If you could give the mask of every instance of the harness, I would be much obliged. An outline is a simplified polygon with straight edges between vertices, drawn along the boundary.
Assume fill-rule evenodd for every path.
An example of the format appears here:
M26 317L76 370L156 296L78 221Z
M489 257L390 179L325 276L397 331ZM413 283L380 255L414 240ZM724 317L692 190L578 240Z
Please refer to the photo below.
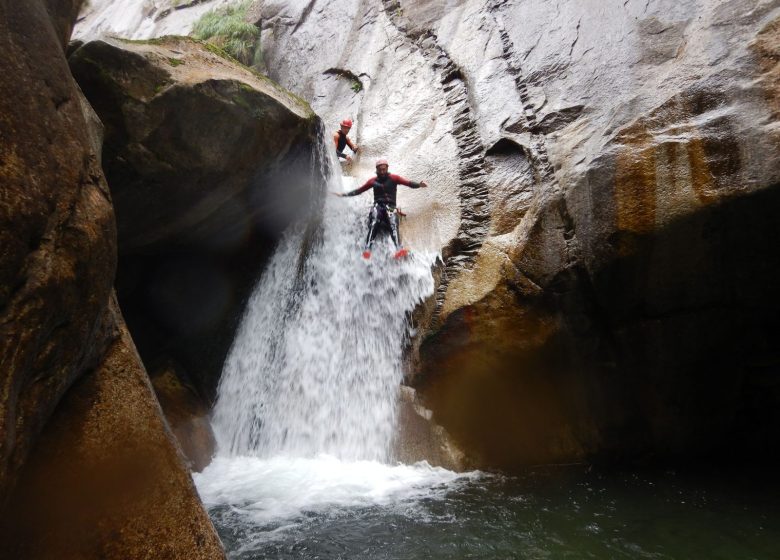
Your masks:
M390 175L388 175L383 178L377 176L374 181L373 186L374 202L383 204L395 208L397 189L398 184L392 179Z

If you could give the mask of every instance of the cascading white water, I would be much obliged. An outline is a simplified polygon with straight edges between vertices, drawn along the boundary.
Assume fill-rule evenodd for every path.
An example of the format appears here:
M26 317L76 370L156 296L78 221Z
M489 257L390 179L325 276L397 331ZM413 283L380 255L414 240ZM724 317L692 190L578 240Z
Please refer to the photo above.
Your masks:
M435 288L430 270L436 254L414 252L404 261L394 261L389 240L381 240L368 263L361 255L371 194L358 198L327 197L321 223L315 236L304 226L293 227L285 234L251 298L224 368L213 419L219 454L204 471L193 476L203 499L222 525L244 533L242 547L248 550L304 525L313 512L323 513L363 507L407 508L411 502L438 498L462 482L473 480L479 473L458 474L423 463L412 465L389 465L399 387L402 379L401 360L407 333L407 313ZM339 167L330 158L331 146L323 137L319 161L330 161L330 169ZM340 175L329 178L329 190L338 191L344 188Z
M394 261L388 240L380 242L371 261L365 262L361 255L370 193L358 198L327 197L319 240L312 245L302 268L298 263L306 241L303 227L294 228L286 234L254 292L225 365L214 415L214 426L221 455L313 457L323 453L347 460L388 460L393 430L398 391L402 377L401 357L407 334L407 313L434 289L431 268L433 255L416 253L407 259ZM330 176L329 190L343 190L340 174ZM323 139L323 159L330 157Z

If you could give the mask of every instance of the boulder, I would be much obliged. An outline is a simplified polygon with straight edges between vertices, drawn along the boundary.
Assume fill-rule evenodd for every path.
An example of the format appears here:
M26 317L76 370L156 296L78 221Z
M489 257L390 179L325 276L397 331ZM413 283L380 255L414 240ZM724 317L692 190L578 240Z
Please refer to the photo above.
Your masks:
M110 197L79 95L63 56L63 33L50 20L44 6L54 7L59 15L67 3L33 1L21 3L3 2L0 28L7 42L0 66L4 78L0 79L0 180L3 186L0 220L0 378L0 501L5 499L43 427L69 386L84 372L94 367L102 357L108 342L101 332L101 322L111 293L116 263L116 231Z
M9 558L46 559L104 558L109 559L224 559L222 546L200 501L189 473L163 417L149 380L114 302L107 318L107 328L114 338L96 369L80 378L66 394L43 433L11 504L15 518L5 526L4 551Z
M172 359L206 401L213 400L221 368L244 303L268 255L286 227L302 213L310 209L319 194L313 171L318 122L307 104L260 75L240 66L215 48L187 38L174 37L146 42L110 40L89 42L70 55L72 72L106 127L103 162L117 214L119 253L118 291L122 308L145 363L153 375Z
M153 387L170 428L179 443L190 468L195 472L200 472L210 463L216 448L215 437L211 427L209 416L210 411L193 387L185 385L182 380L186 375L181 373L177 374L175 364L170 363L168 367L161 368L152 380Z
M111 199L100 164L101 123L73 80L63 52L75 13L73 3L32 0L20 3L2 1L0 33L6 40L0 82L0 178L4 187L0 207L0 419L0 557L9 558L224 558L221 545L195 490L185 463L165 422L112 295L116 264L116 226Z

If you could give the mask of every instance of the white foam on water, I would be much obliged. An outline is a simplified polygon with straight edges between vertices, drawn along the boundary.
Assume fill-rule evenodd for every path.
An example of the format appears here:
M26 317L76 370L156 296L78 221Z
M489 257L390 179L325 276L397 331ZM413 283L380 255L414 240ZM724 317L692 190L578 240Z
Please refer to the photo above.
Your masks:
M256 457L219 457L201 473L194 476L202 498L207 507L230 506L246 520L259 525L286 521L294 523L305 513L332 512L345 509L376 506L388 507L442 496L460 482L466 482L479 477L479 473L460 474L423 463L412 465L390 465L374 461L358 461L346 462L326 454L315 458L300 458L278 457L263 459Z

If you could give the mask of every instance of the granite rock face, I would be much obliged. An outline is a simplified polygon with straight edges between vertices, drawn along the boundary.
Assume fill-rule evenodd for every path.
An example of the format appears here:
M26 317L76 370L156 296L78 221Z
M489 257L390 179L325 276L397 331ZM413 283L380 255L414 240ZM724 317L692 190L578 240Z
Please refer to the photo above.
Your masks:
M143 359L153 376L171 360L181 365L177 369L207 402L213 398L222 365L246 298L268 254L289 223L314 203L312 169L318 122L307 104L270 81L224 58L220 53L188 38L168 38L150 42L96 41L85 44L69 57L73 73L106 127L103 162L117 213L119 253L118 289L120 302Z
M306 99L330 127L348 115L357 121L352 134L364 152L349 172L361 178L371 173L375 156L389 155L393 171L431 183L431 189L402 193L398 200L409 216L403 233L413 247L438 248L444 255L436 294L421 313L408 377L436 421L447 429L474 465L513 468L530 464L601 459L611 461L700 455L724 450L773 453L780 449L779 308L772 294L780 273L779 253L774 249L780 168L778 144L778 1L774 0L630 0L614 5L598 1L533 2L516 0L344 0L337 11L321 2L265 0L250 10L258 26L269 76Z
M105 36L116 36L132 39L145 39L167 35L185 35L189 34L195 22L206 12L234 3L233 0L91 0L81 10L74 33L76 39L92 39Z
M777 41L778 2L626 2L617 10L598 2L510 2L501 2L367 2L352 2L338 15L317 4L263 2L264 57L273 78L312 101L329 123L345 113L357 117L357 140L367 155L388 153L397 171L429 178L434 188L406 199L411 214L407 237L442 247L445 266L423 333L411 380L439 423L451 433L474 465L510 468L539 463L699 455L727 448L776 451L780 442L777 371L780 310L771 295L780 275L779 253L772 249L778 208ZM365 86L357 92L330 68L348 71ZM319 72L303 74L292 69L302 64ZM327 43L328 49L305 49Z

